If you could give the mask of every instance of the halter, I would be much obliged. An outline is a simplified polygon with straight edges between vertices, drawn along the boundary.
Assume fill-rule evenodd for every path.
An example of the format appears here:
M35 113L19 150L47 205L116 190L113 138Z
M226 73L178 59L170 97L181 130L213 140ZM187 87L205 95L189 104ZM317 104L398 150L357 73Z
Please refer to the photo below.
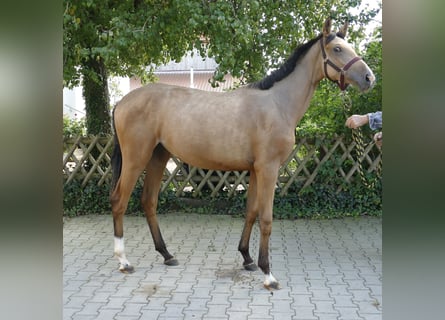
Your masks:
M328 58L324 48L324 40L323 42L324 37L323 36L320 40L320 42L321 50L324 61L324 73L327 78L331 81L337 83L337 84L342 91L343 91L347 88L349 84L346 84L345 81L344 76L344 72L348 70L354 63L362 59L361 57L357 56L353 58L341 68L340 68ZM327 69L327 65L331 66L332 68L338 72L340 72L340 81L331 79L328 74ZM333 37L326 42L326 44L333 40Z

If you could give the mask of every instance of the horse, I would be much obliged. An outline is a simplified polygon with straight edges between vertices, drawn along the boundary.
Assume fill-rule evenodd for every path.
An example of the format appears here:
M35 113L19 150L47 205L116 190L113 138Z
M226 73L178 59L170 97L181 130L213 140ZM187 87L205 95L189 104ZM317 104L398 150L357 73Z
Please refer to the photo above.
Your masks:
M253 225L259 216L260 238L258 264L265 276L264 287L270 290L280 288L280 284L271 271L269 261L269 241L272 229L274 191L280 166L287 158L295 143L295 128L309 106L310 101L319 82L325 77L338 84L340 90L345 90L350 83L362 92L370 91L375 81L375 76L369 67L356 53L350 44L344 40L348 26L347 22L336 32L331 30L332 23L330 18L323 23L322 31L318 36L299 46L283 65L261 80L231 91L219 93L156 83L146 85L127 94L113 109L114 147L112 158L112 189L110 197L114 228L114 253L119 261L119 271L130 274L135 271L125 255L123 228L123 219L131 193L140 174L146 170L141 202L156 250L164 257L164 264L171 266L178 265L178 261L168 251L160 230L156 214L158 196L165 166L172 154L195 167L217 170L248 170L250 174L247 197L245 221L238 248L244 260L243 267L250 271L258 270L249 252L249 243Z

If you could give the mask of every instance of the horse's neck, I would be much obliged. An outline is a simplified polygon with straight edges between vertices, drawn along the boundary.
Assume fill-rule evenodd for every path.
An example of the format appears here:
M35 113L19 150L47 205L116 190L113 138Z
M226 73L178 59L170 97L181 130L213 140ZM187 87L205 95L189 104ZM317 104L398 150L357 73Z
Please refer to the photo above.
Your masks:
M319 63L320 56L320 51L317 45L314 45L306 54L292 73L284 79L274 85L271 89L276 96L276 100L280 109L284 112L293 126L296 126L308 108L317 86L319 82L323 77L323 72L321 68L321 63Z

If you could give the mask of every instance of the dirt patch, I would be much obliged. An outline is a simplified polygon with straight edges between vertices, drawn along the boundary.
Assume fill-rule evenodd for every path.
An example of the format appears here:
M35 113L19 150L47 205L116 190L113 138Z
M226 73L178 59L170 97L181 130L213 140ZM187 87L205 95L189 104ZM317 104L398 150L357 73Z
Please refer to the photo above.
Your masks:
M252 280L253 280L253 276L245 271L241 270L231 269L222 269L217 271L216 270L215 275L220 279L226 279L228 278L232 280L235 284L250 285Z
M159 290L159 286L156 284L148 284L150 285L145 285L142 287L140 292L144 294L148 297L150 297L154 295Z

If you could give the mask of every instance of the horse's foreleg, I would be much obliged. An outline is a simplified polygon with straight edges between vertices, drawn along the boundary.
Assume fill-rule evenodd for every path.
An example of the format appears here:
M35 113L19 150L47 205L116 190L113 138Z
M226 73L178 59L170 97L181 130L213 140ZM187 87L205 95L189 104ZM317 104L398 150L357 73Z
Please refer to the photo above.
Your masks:
M278 282L271 273L269 261L269 241L272 229L273 211L274 192L277 176L279 166L274 166L270 165L261 168L257 173L258 193L257 191L259 213L260 229L261 236L260 239L260 243L258 265L265 274L264 286L268 289L279 289L280 287Z
M146 168L146 175L144 183L144 187L141 201L146 215L147 222L151 232L155 248L164 258L164 264L171 266L178 265L178 261L169 253L167 249L161 233L157 219L156 212L159 191L164 170L166 164L171 155L162 145L158 145L154 151L151 159Z
M257 270L257 267L250 255L249 249L249 245L252 228L255 222L258 215L258 207L256 201L257 197L256 176L254 170L251 170L250 175L249 181L248 194L246 215L245 222L243 230L239 244L238 249L242 255L244 260L243 265L245 269L249 271L253 271Z

